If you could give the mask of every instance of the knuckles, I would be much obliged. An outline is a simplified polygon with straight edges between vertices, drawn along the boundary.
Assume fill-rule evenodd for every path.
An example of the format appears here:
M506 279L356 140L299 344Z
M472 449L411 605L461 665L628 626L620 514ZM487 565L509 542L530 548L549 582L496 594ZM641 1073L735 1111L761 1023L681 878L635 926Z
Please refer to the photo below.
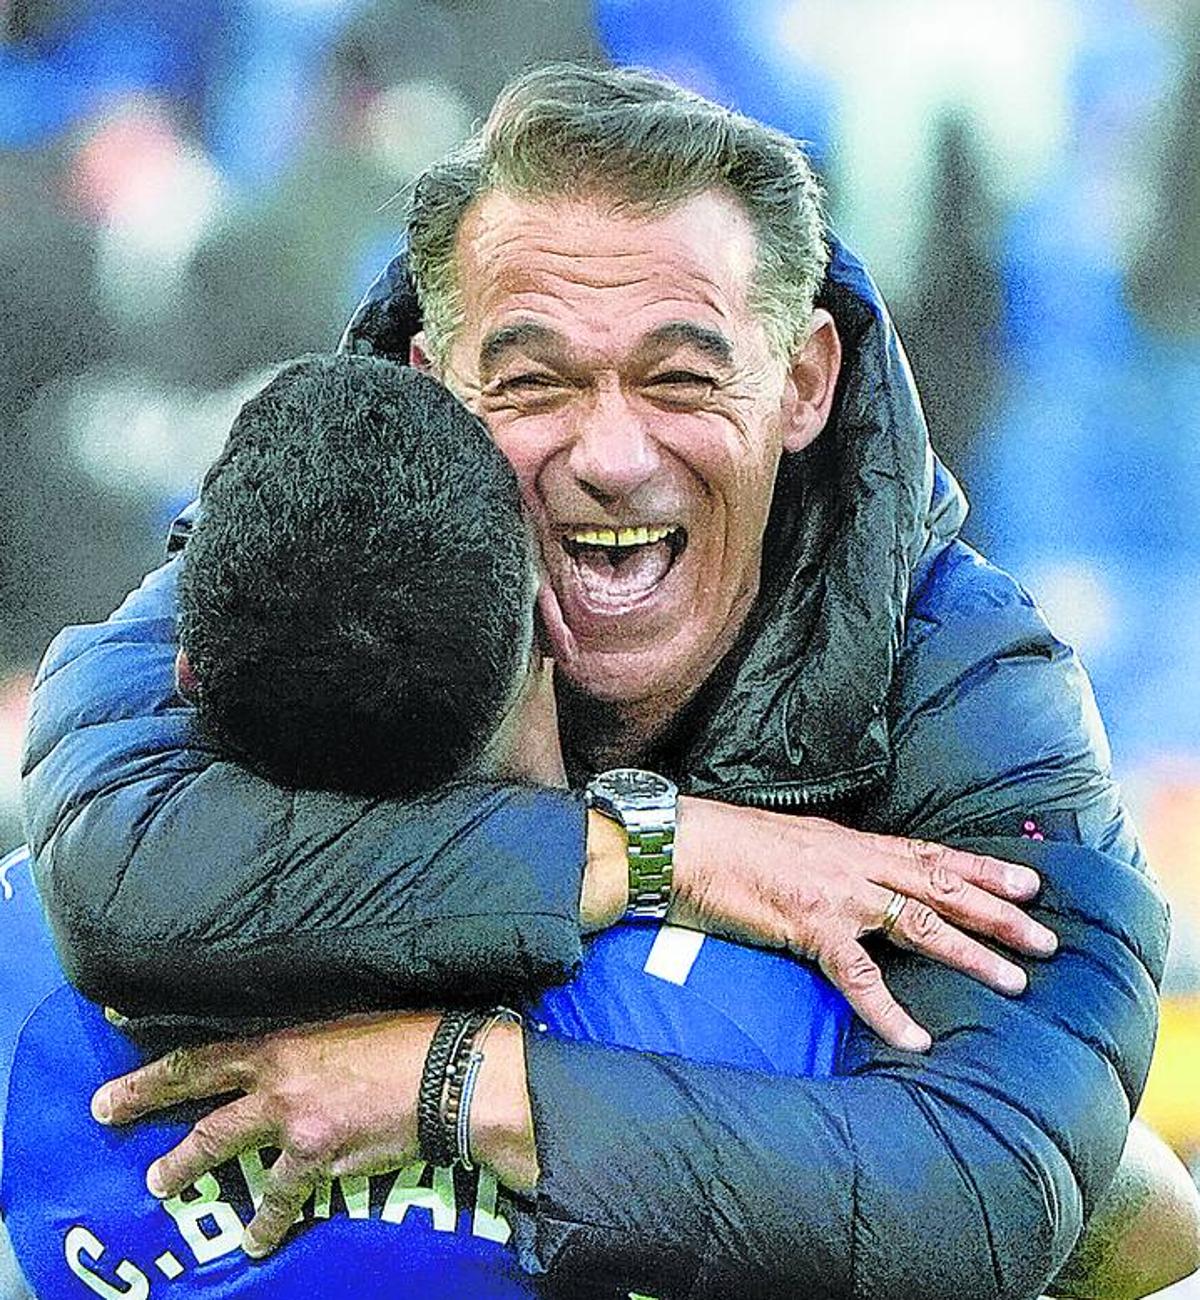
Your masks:
M926 857L927 867L927 886L931 898L939 902L953 902L961 899L965 889L965 883L962 877L953 870L947 858L947 851L940 848Z
M190 1048L178 1047L168 1052L160 1061L159 1072L161 1082L168 1088L173 1089L182 1088L190 1082L195 1066L194 1053Z
M191 1144L197 1155L211 1165L223 1158L224 1148L228 1135L223 1124L210 1116L202 1119L195 1124L191 1133Z
M878 982L880 975L878 968L865 950L855 944L854 949L848 951L836 961L835 970L843 989L851 991L859 991L872 987Z
M330 1163L340 1149L340 1136L337 1126L323 1116L305 1112L292 1115L280 1127L279 1143L282 1149L290 1153L294 1161L303 1167L323 1167Z
M940 916L930 907L915 900L910 900L902 914L903 932L910 941L918 944L927 945L938 938L944 932L945 924Z
M340 1149L343 1134L337 1120L308 1089L276 1085L260 1089L263 1110L277 1136L277 1144L303 1166L318 1166L326 1164Z

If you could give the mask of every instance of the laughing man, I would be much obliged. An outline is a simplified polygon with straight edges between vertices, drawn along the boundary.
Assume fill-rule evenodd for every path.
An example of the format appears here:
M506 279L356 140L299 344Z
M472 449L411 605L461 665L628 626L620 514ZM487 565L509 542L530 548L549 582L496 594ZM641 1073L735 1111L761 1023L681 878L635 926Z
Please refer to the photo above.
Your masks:
M607 927L631 907L817 959L859 1012L837 1079L786 1079L496 1028L477 1095L482 1157L505 1184L522 1264L564 1284L604 1281L659 1293L1026 1297L1045 1286L1112 1177L1149 1061L1167 921L1111 779L1105 742L1083 672L1020 589L956 538L966 507L932 454L899 344L863 270L825 240L814 177L792 141L670 85L636 73L552 67L507 88L479 135L417 182L407 236L422 325L410 349L483 418L518 475L548 576L539 609L559 670L567 774L589 792L528 794L491 781L455 786L419 805L314 797L276 787L191 744L189 718L174 700L171 570L150 579L105 625L68 630L49 652L35 691L25 801L41 885L69 971L84 992L132 1012L267 1013L340 993L391 1007L542 985L574 969L583 930ZM427 1016L392 1016L382 1050L311 1035L268 1080L261 1046L239 1057L183 1056L99 1094L97 1112L120 1120L174 1097L244 1088L250 1101L220 1125L218 1150L187 1143L156 1174L165 1193L248 1136L236 1121L253 1110L284 1151L250 1239L261 1250L280 1239L315 1179L388 1146L410 1122L431 1033ZM1057 954L1019 970L965 933L981 921L1014 950L1053 949L1045 927L996 922L997 895L1027 897L1030 877L1008 862L1036 868L1043 886L1030 912L1057 934ZM394 271L350 334L354 347L408 344L402 279ZM675 872L644 870L652 825L656 867L673 847ZM643 773L629 781L603 775L617 763Z

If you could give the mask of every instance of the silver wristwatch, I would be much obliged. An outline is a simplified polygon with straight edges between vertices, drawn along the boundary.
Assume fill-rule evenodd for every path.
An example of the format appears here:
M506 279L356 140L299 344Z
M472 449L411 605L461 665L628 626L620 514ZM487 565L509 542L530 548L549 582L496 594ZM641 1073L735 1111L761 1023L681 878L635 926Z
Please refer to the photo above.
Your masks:
M600 773L588 783L585 794L587 805L620 824L626 830L629 883L626 919L664 919L670 903L673 880L673 861L678 789L672 782L655 773L635 768L617 768Z

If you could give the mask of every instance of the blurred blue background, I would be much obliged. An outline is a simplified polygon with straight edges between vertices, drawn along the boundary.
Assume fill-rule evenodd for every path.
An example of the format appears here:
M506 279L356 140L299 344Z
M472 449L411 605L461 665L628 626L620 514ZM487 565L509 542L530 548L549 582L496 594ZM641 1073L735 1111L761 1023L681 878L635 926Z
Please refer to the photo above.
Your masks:
M333 345L357 297L395 245L399 214L391 198L416 171L466 134L510 74L538 59L580 56L647 65L808 141L826 182L834 226L868 262L894 309L921 385L935 442L973 501L968 537L1027 584L1091 671L1120 774L1178 915L1169 986L1183 1007L1200 988L1200 342L1200 13L1186 0L358 0L0 0L0 844L16 842L19 747L28 677L48 640L63 623L102 617L160 556L164 523L193 492L238 406L275 360ZM1192 1043L1162 1095L1187 1073L1200 1093L1200 1050ZM1200 1121L1193 1101L1176 1144L1200 1154Z

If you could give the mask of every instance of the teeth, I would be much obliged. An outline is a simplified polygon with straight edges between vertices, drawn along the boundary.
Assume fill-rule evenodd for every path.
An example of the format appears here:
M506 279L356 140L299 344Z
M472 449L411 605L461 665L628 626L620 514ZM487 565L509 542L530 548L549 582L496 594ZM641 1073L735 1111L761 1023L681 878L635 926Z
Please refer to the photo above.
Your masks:
M571 541L579 545L609 547L627 547L659 542L663 540L675 531L674 526L609 529L581 529L572 531L568 536Z

